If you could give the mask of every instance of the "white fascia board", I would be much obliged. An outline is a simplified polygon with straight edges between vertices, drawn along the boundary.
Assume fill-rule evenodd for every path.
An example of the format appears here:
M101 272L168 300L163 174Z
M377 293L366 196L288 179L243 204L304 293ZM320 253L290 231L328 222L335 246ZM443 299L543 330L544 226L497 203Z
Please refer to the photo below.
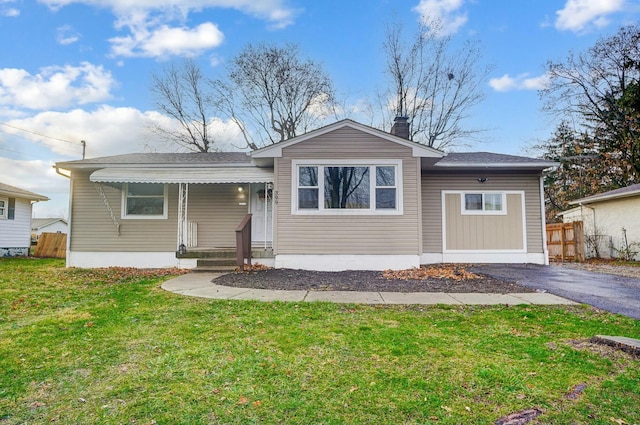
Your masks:
M569 202L570 205L577 205L579 206L585 204L591 204L611 200L619 199L636 196L640 195L640 190L636 191L632 191L621 194L617 194L600 196L596 197L597 196L585 198Z

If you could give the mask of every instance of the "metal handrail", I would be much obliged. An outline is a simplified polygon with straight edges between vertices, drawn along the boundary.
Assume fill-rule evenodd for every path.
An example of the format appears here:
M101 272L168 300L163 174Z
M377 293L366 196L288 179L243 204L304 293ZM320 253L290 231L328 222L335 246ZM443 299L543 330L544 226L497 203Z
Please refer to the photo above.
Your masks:
M252 214L247 214L243 219L236 229L236 254L237 266L243 270L246 259L246 265L251 266L251 222Z

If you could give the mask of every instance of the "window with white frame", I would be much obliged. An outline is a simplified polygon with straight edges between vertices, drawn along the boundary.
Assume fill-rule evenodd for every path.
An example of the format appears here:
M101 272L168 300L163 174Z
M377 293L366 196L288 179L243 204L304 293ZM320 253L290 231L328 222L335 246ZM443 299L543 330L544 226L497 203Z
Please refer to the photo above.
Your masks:
M125 183L123 187L122 218L158 219L167 218L167 185L159 183Z
M8 201L8 199L6 198L0 198L0 219L7 219Z
M497 215L506 214L506 203L505 194L503 193L471 192L473 193L465 193L461 194L462 198L462 214L493 214Z
M398 176L400 167L400 161L393 161L389 163L373 164L354 164L337 161L332 163L320 164L299 164L295 167L293 213L358 214L401 213L401 204Z

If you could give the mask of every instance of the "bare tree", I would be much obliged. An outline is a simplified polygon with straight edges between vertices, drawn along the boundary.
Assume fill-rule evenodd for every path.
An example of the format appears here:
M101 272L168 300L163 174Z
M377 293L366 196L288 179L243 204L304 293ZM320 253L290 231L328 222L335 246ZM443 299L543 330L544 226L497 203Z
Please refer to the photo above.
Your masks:
M331 115L334 102L334 90L331 80L318 63L308 59L302 59L298 47L292 44L281 46L260 44L247 46L231 62L227 81L220 80L214 81L212 85L218 93L217 97L223 101L227 117L237 123L249 147L254 148L289 139L313 128L326 117Z
M190 150L200 152L207 152L215 150L215 141L211 129L211 124L217 110L217 105L208 81L203 75L199 67L192 60L186 60L180 67L172 64L164 68L161 75L152 75L152 91L157 109L174 120L167 125L155 124L151 130L165 138L171 143L175 143Z
M462 139L471 139L483 130L467 128L464 123L472 108L486 98L481 86L489 75L490 67L482 65L480 51L476 42L466 41L458 51L453 49L451 36L441 36L437 28L439 24L435 22L422 22L410 45L405 43L402 24L396 22L387 27L383 48L387 59L386 71L390 79L389 89L383 94L386 99L393 99L393 105L385 111L387 124L393 117L388 115L408 117L411 124L410 139L431 147L442 149L460 144Z
M545 102L545 107L548 112L559 115L564 119L570 117L595 139L599 153L608 155L616 162L620 175L615 186L625 186L640 181L640 105L638 88L640 83L640 28L637 24L620 28L613 36L601 38L590 48L578 54L570 53L564 62L549 62L546 67L549 78L549 86L540 93Z

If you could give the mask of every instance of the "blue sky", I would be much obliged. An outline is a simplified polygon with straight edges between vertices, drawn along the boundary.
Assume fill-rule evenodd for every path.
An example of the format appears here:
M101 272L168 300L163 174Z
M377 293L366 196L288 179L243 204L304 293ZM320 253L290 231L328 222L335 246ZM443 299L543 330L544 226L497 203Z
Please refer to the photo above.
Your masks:
M526 154L526 147L549 136L556 126L542 111L537 91L544 85L544 64L549 60L563 60L571 51L580 52L591 46L600 37L615 33L620 26L637 22L640 16L639 0L324 0L320 1L288 0L0 0L0 181L51 197L51 201L35 204L34 210L37 217L68 216L68 180L55 174L52 166L55 162L82 158L81 140L87 140L87 157L170 149L148 131L149 123L168 120L155 111L150 91L152 73L159 73L164 65L189 57L195 59L209 77L223 73L224 65L249 42L298 43L304 55L320 63L333 80L344 109L344 116L369 124L356 111L356 106L386 88L385 58L382 52L385 25L397 18L411 34L422 17L439 18L455 40L479 39L484 62L494 67L484 86L486 100L474 109L468 126L488 130L470 149L511 154ZM217 124L219 132L229 132L231 125L223 122Z

